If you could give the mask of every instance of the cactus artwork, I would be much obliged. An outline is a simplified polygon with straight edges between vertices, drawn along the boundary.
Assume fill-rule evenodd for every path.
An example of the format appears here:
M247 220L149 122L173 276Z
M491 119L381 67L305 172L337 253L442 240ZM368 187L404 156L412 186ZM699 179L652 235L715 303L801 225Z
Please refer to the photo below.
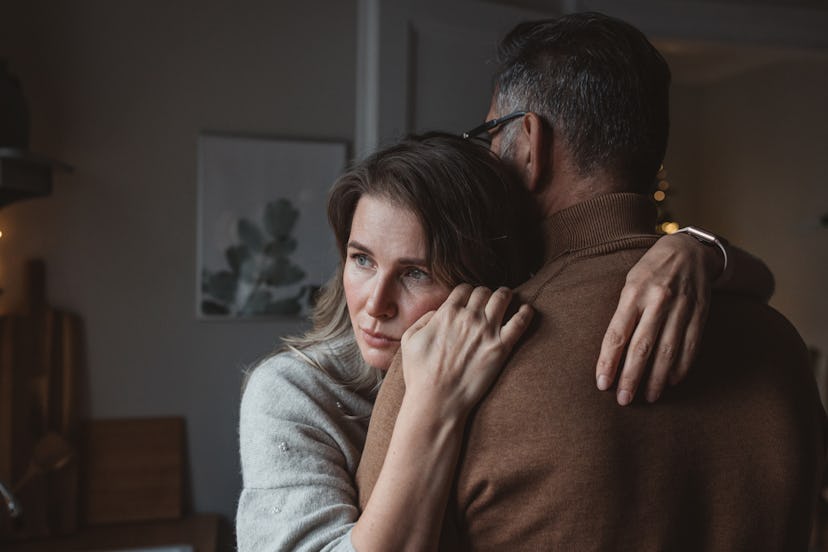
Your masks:
M292 235L300 213L288 199L280 198L266 204L260 225L244 217L239 219L236 226L237 242L227 247L224 252L227 268L213 271L203 267L201 278L202 293L201 308L203 314L228 316L295 315L300 313L305 305L311 305L318 286L312 285L297 286L306 278L306 272L291 259L297 247L297 239Z

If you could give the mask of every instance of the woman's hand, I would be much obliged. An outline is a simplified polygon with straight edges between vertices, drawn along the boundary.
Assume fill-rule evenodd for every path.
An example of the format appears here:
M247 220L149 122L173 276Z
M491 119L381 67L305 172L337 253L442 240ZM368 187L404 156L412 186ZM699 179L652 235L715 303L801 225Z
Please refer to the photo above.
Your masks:
M614 381L623 356L623 366L618 379L617 400L620 405L630 404L647 367L651 365L645 396L650 403L657 400L668 382L673 386L685 377L695 356L707 317L713 284L722 272L723 259L718 249L705 246L686 234L664 236L655 243L629 272L618 305L603 340L596 371L597 386L602 390L609 389Z
M406 388L383 465L367 504L351 535L353 545L358 550L368 552L375 550L416 551L437 549L445 510L461 448L464 426L469 411L481 399L499 373L509 353L528 327L532 317L532 309L525 304L502 326L513 293L504 288L492 292L486 288L461 285L454 289L438 310L426 314L404 333L401 341L403 372Z
M464 419L473 406L481 399L497 376L510 352L530 324L533 310L525 304L503 325L503 321L512 297L512 292L504 287L493 292L484 287L473 288L464 283L454 289L440 308L423 316L404 333L401 340L403 367L407 398L415 397L438 409L440 418Z

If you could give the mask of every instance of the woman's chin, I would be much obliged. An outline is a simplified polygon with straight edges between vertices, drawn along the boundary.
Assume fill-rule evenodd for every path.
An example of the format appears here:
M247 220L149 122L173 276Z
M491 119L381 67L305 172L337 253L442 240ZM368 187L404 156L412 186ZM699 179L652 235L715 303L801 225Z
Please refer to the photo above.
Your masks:
M367 350L361 350L362 357L367 364L385 373L389 368L396 353L396 351L380 350L370 348Z

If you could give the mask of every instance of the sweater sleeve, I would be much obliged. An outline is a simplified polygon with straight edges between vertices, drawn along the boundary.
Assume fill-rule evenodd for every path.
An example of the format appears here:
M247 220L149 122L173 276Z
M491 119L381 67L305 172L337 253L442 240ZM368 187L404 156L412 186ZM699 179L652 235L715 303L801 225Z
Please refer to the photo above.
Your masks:
M253 370L242 398L240 417L240 450L243 478L243 489L239 500L236 522L238 552L283 551L354 551L350 538L350 532L359 515L349 456L353 451L344 451L349 445L338 430L337 402L312 369L288 354L280 354Z

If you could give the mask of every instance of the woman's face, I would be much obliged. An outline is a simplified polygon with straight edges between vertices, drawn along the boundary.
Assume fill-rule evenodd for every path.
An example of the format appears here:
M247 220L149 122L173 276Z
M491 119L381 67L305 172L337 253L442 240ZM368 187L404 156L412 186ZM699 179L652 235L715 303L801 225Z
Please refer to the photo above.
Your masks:
M384 371L388 368L400 345L400 340L406 329L427 312L437 309L448 296L451 289L433 279L427 261L427 246L423 230L415 214L386 200L370 196L364 196L358 201L352 221L343 274L343 284L350 317L357 343L364 359L368 364Z

